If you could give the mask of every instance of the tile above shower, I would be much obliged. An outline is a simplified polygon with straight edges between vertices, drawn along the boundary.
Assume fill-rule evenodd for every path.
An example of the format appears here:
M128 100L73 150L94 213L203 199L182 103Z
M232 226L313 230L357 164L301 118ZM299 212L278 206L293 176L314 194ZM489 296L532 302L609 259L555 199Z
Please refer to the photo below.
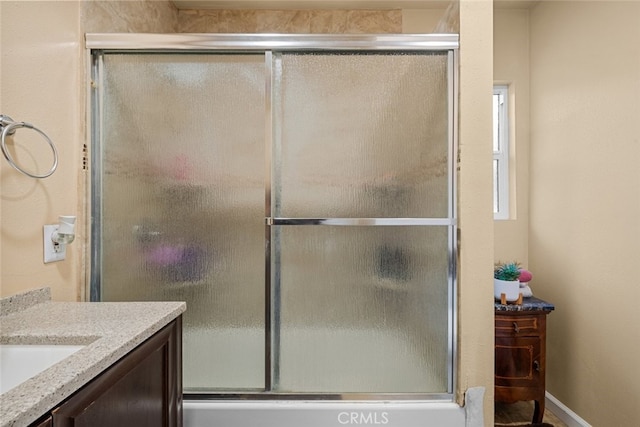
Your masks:
M181 339L181 332L176 329L181 327L181 315L186 309L185 302L118 302L110 303L52 302L49 288L42 288L0 300L0 346L11 351L26 351L39 360L46 356L35 355L40 350L57 350L69 346L74 346L73 351L43 365L40 371L27 374L31 376L5 390L0 395L0 426L27 426L69 398L74 399L80 389L106 371L112 372L127 355L137 352L171 325L174 329L172 340ZM9 373L4 372L4 365L0 382L9 381ZM4 356L0 363L6 364L12 361ZM21 370L20 360L15 367L12 371ZM24 364L33 364L23 359Z

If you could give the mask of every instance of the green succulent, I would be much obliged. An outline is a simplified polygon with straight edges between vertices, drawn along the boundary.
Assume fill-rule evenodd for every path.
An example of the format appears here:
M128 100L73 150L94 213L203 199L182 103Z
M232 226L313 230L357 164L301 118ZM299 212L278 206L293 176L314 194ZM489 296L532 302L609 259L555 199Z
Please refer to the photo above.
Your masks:
M496 279L510 281L515 281L519 279L520 274L519 263L515 262L503 263L500 262L495 264L494 269L494 278Z

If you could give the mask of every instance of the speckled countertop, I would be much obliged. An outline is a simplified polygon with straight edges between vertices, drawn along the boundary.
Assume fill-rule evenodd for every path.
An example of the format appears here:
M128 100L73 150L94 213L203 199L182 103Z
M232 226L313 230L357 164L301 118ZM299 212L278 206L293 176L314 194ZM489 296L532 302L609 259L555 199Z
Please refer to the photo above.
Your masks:
M529 297L527 298L523 298L523 303L519 305L517 304L507 304L503 305L496 301L495 304L495 311L551 311L555 309L554 305L550 303L535 297Z
M184 312L186 308L185 302L52 302L49 288L43 288L0 300L0 344L48 344L87 345L82 349L30 379L0 395L0 427L27 426L68 397L133 349Z

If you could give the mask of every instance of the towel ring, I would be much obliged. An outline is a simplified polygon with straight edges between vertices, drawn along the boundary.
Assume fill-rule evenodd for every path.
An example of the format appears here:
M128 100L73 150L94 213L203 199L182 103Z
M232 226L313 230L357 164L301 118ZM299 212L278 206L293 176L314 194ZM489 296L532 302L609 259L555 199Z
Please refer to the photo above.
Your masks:
M3 155L12 167L18 171L30 177L38 179L45 178L53 174L57 168L58 162L58 155L56 147L48 136L42 131L29 123L23 122L15 122L8 116L4 115L0 115L0 129L2 130L0 140L0 145ZM6 139L7 135L13 135L19 128L24 128L31 129L40 134L48 144L52 151L54 159L53 164L49 171L40 175L27 171L18 166L10 154L6 146Z

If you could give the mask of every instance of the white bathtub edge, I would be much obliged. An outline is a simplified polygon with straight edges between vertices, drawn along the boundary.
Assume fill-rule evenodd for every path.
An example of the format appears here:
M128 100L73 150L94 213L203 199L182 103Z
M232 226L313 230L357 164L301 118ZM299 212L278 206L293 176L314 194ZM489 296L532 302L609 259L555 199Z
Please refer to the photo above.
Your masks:
M454 402L426 401L366 401L280 401L276 400L260 401L226 400L197 401L185 399L184 404L184 427L208 427L214 425L222 425L226 427L242 426L289 427L298 427L302 425L306 427L330 427L334 426L371 425L405 427L465 427L465 409Z

